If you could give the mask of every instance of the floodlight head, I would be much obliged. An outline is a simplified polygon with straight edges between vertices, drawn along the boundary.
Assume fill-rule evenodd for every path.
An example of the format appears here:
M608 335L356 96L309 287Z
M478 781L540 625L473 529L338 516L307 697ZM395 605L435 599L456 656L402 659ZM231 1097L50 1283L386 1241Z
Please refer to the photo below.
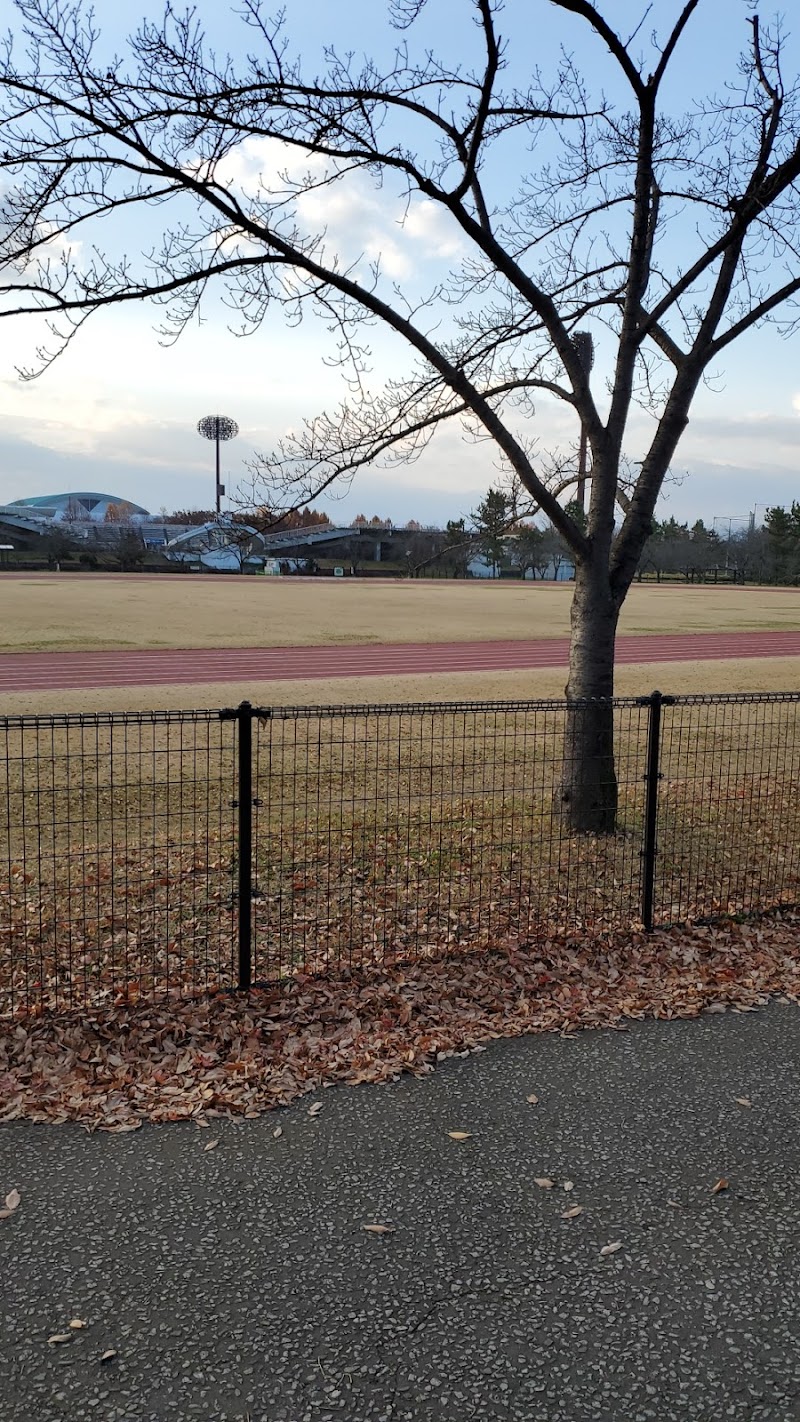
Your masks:
M594 364L594 342L591 334L586 331L579 331L572 336L572 345L585 373L588 375Z
M197 430L202 436L210 440L220 441L226 441L235 437L239 431L238 425L232 418L217 415L203 417L198 423Z
M235 437L239 431L238 424L231 418L217 415L203 417L198 423L197 429L201 436L216 443L216 512L219 517L221 505L220 501L225 492L225 486L220 483L220 442L229 440Z

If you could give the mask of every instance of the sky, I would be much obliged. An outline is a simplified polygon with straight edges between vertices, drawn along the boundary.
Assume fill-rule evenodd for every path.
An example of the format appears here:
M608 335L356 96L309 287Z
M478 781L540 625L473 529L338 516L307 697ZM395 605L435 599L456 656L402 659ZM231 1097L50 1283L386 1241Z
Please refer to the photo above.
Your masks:
M175 346L164 347L155 332L159 312L143 307L107 310L94 316L65 354L35 381L22 382L15 369L29 360L43 332L33 317L0 323L0 501L83 488L111 492L152 510L211 507L214 493L213 447L195 432L199 418L216 412L236 419L240 435L223 450L223 477L230 493L248 479L248 462L306 417L334 406L342 396L340 376L326 364L331 338L318 321L290 330L275 311L255 334L243 338L228 330L229 313L214 296ZM753 331L727 353L710 383L698 396L658 513L680 519L737 520L800 496L800 335L783 341L774 329ZM456 425L442 430L419 461L407 467L364 470L339 497L317 502L333 519L348 522L358 513L435 524L469 513L498 476L490 445L469 443ZM463 254L459 237L431 204L417 203L403 227L391 191L375 192L365 179L342 191L306 198L304 218L327 228L328 240L344 255L380 256L387 277L414 292ZM293 44L314 69L323 36L335 32L338 48L384 54L397 37L387 28L383 0L292 0L288 13ZM722 78L746 32L744 0L704 0L673 82L675 106L707 84L710 65ZM510 56L512 74L521 79L532 54L543 69L556 59L562 41L602 84L607 58L586 44L577 21L559 14L544 0L507 0L504 26L531 39ZM420 40L449 53L455 43L468 54L472 39L467 0L429 0ZM572 414L547 395L540 397L530 431L542 449L566 449L578 438ZM373 382L402 373L409 365L398 338L374 332ZM132 6L99 0L94 7L101 28L118 47L137 16ZM609 9L620 31L633 28L644 7L636 0L614 0ZM627 450L633 459L642 453L651 427L650 417L641 412L632 419ZM231 160L246 178L273 159L263 152L246 151ZM646 28L678 12L677 0L656 0ZM200 0L198 11L213 26L222 24L223 5ZM0 0L0 29L17 24L11 0ZM497 172L498 191L511 180L512 153ZM603 339L600 334L596 381L603 382ZM145 243L147 233L132 229L126 240Z

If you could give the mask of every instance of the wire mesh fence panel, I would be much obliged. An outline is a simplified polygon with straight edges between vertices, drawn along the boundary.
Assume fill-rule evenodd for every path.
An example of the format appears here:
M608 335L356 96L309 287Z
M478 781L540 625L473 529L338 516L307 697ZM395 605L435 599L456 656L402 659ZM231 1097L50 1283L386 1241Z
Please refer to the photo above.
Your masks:
M0 720L0 773L5 779L0 826L0 1012L109 1002L120 997L231 982L236 909L232 894L235 728L211 712L12 718Z
M560 800L564 737L563 702L498 703L276 709L258 718L254 749L254 973L262 981L302 967L309 970L428 955L541 932L551 922L598 928L639 917L646 709L631 701L615 706L619 811L616 834L577 837L565 831Z
M656 872L656 922L668 923L771 908L800 900L800 696L793 694L756 694L735 696L683 697L663 709L658 845Z
M236 710L0 719L0 1015L277 979L290 973L413 959L547 936L556 927L593 935L650 922L668 923L800 902L800 694L588 702L567 710L563 701L464 703Z

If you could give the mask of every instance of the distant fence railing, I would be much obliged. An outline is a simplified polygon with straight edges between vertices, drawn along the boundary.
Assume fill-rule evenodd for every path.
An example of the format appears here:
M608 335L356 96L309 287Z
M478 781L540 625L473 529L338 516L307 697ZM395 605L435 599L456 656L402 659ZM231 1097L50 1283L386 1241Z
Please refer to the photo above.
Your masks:
M616 833L598 836L569 833L560 811L565 703L548 701L269 708L0 718L0 1014L104 1003L177 990L245 987L292 974L433 956L542 934L551 925L593 935L767 909L800 900L800 693L670 698L656 694L613 702L619 806Z

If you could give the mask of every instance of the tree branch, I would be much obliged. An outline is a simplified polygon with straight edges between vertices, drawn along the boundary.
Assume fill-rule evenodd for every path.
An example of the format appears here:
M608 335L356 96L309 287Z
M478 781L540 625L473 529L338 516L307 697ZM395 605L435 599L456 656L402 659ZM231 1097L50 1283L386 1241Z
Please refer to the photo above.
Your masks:
M626 76L638 99L643 97L646 87L623 42L600 13L596 6L587 0L550 0L557 8L574 13L585 19L604 41Z
M649 86L656 91L659 87L679 41L691 16L697 8L700 0L687 0L683 10L671 33L662 53L658 64L649 82Z

